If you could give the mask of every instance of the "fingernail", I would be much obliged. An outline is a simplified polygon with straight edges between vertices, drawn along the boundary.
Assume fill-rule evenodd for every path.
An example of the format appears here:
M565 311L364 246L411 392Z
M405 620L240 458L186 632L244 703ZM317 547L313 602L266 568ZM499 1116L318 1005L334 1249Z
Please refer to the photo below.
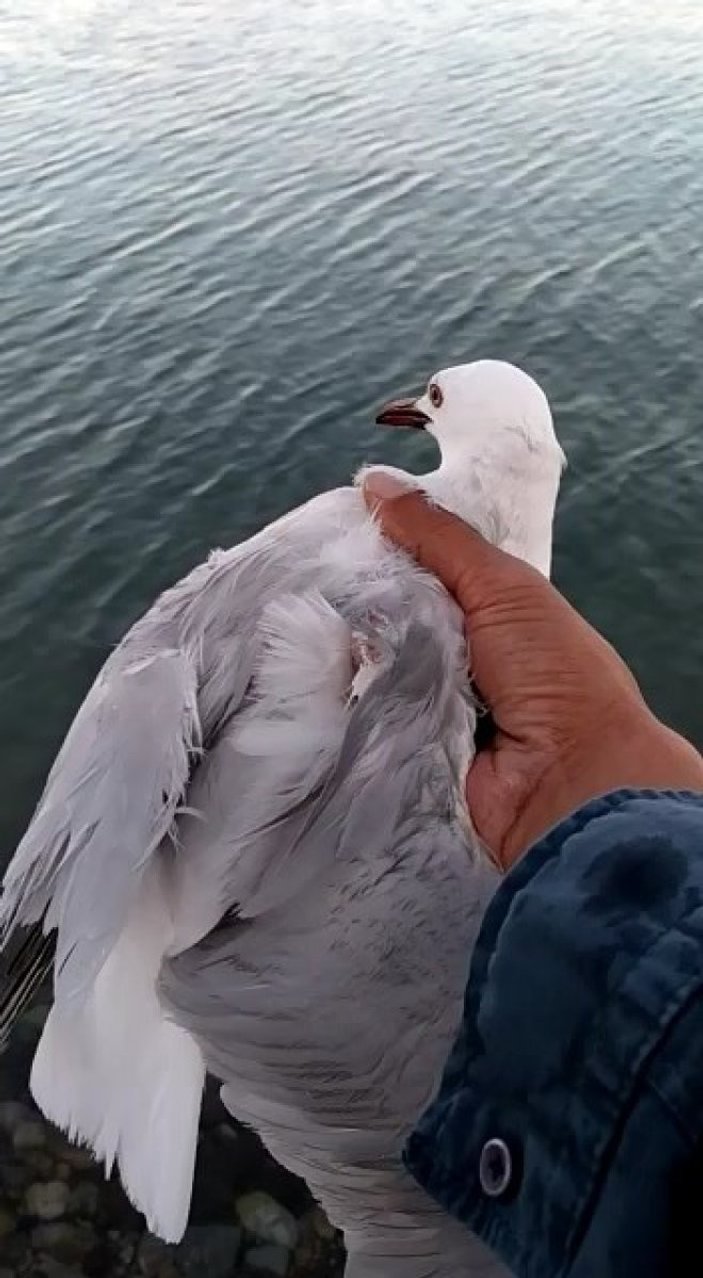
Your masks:
M365 494L379 500L396 498L418 490L413 484L385 471L376 470L367 472L363 480L363 486Z

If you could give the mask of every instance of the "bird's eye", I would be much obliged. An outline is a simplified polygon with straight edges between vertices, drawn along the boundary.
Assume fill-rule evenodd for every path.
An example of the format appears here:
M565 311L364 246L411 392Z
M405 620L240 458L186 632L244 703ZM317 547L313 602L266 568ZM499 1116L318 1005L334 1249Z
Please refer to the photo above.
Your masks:
M438 409L442 406L443 400L443 394L439 385L433 382L429 385L428 392L430 401L433 407Z

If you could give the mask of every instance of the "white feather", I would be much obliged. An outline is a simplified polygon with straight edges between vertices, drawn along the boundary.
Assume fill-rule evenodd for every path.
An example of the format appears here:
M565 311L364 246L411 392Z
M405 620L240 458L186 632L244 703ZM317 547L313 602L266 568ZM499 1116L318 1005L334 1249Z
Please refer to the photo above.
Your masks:
M350 626L319 592L314 590L299 596L283 595L263 609L259 628L262 641L262 650L255 674L251 707L239 715L231 738L238 751L272 760L279 756L297 756L299 760L337 748L344 726L345 706L352 680Z
M177 1241L185 1230L191 1194L204 1072L202 1053L188 1033L166 1017L157 999L156 980L173 931L170 913L157 864L147 870L139 898L122 933L85 1000L71 1004L57 1003L51 1010L33 1063L31 1091L41 1110L76 1141L88 1145L109 1171L116 1160L126 1192L146 1217L150 1229L168 1241Z

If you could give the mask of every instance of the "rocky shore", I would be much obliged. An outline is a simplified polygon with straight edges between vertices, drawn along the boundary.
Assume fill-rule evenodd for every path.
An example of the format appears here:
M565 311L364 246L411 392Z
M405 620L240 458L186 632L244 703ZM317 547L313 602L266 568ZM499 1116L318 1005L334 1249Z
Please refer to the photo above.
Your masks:
M189 1228L179 1246L167 1246L146 1231L142 1217L130 1206L115 1176L107 1182L86 1151L70 1146L58 1131L43 1121L33 1105L24 1082L46 1009L36 1008L21 1023L7 1053L0 1059L0 1278L182 1278L339 1278L345 1269L342 1240L310 1198L304 1185L278 1167L251 1133L230 1120L213 1086L206 1094L199 1143L197 1173Z

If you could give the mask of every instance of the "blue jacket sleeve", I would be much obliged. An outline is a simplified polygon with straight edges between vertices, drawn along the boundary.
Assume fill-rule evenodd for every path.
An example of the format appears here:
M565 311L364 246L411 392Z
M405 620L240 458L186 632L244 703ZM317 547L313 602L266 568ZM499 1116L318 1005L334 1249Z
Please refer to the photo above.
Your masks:
M505 879L487 912L468 981L463 1022L437 1097L408 1141L405 1160L416 1178L442 1205L482 1237L519 1278L686 1278L703 1268L698 1237L703 1197L703 795L622 791L592 801L545 837Z

